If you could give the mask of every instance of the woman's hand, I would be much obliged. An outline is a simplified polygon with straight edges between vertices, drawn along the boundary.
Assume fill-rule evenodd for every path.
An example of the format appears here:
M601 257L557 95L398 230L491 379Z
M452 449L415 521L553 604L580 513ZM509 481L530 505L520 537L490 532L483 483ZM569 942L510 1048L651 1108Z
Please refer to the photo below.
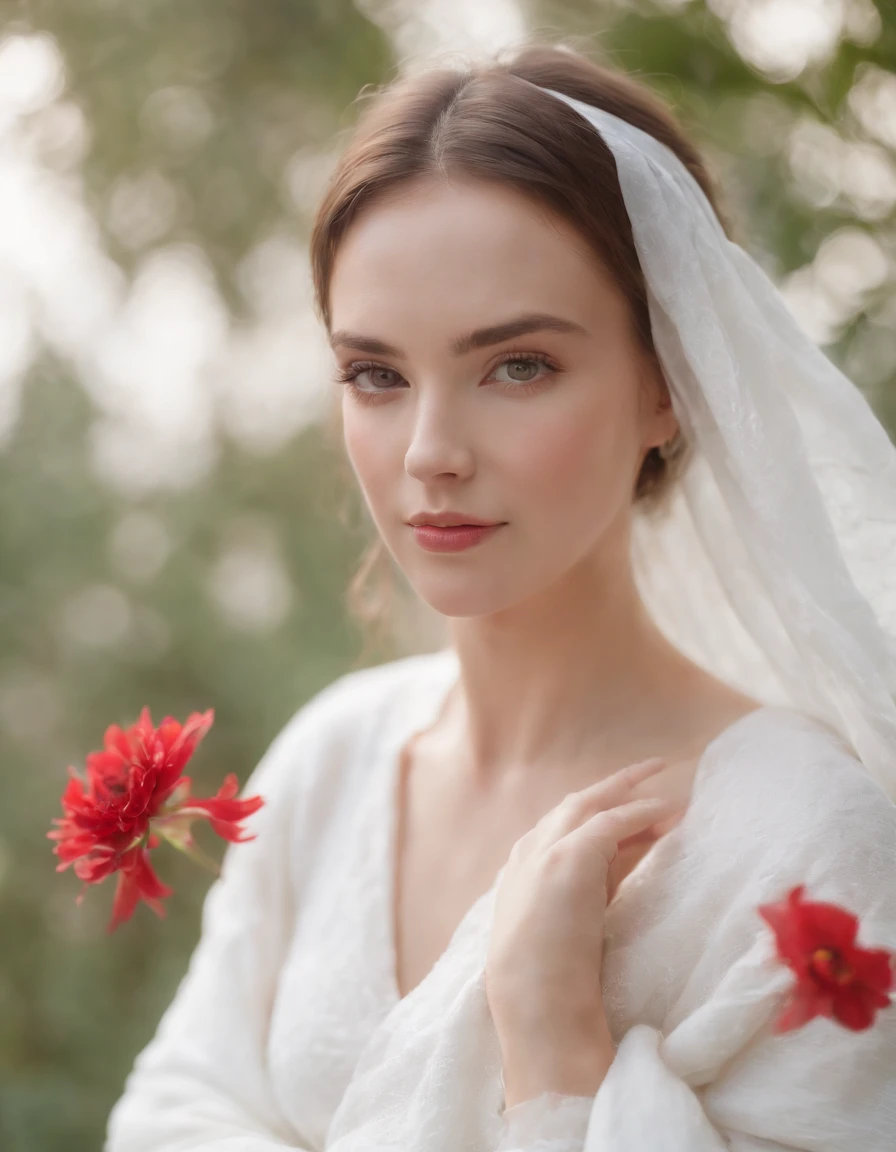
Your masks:
M572 1069L611 1062L612 1050L599 985L610 866L626 842L648 846L678 820L670 818L683 811L680 801L654 797L633 797L635 787L667 766L665 760L654 758L628 766L584 790L570 793L513 846L497 891L486 965L486 995L505 1059L505 1084L512 1064L523 1075L520 1065L531 1051L530 1069L538 1066L548 1080L559 1062Z

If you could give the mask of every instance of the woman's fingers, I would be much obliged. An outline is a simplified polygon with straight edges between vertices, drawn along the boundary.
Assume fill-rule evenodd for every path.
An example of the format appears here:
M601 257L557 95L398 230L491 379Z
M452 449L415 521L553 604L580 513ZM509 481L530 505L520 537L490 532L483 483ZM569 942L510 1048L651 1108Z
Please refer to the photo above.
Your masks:
M654 757L627 766L583 789L569 793L538 822L536 836L551 841L572 831L596 812L613 808L624 804L632 799L632 789L664 769L668 763L664 758Z
M631 801L596 813L568 834L568 839L582 838L599 842L602 852L609 863L613 859L621 842L643 833L653 825L683 811L685 806L680 801L667 798L649 797Z
M668 816L662 816L645 829L632 835L626 836L620 839L617 844L619 851L631 849L643 844L649 844L672 829L683 817L686 810L686 806Z
M604 808L618 805L628 800L632 789L644 781L654 776L667 767L669 761L660 757L654 757L630 764L574 794L588 806L597 803Z

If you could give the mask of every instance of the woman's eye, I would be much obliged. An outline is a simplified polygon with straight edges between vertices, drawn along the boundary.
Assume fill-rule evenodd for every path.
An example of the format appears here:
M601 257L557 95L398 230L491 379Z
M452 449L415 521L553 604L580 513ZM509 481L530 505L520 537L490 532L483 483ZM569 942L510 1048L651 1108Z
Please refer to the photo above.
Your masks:
M339 375L343 382L351 384L356 390L371 393L390 390L396 379L401 379L398 373L391 369L374 365L354 365Z
M393 370L382 368L370 368L362 370L358 377L369 376L368 382L375 390L388 387L396 381L397 373Z
M499 364L495 370L496 373L506 369L509 375L509 379L498 382L523 384L532 382L537 376L539 371L546 366L543 360L527 357L521 357L513 359L509 359Z

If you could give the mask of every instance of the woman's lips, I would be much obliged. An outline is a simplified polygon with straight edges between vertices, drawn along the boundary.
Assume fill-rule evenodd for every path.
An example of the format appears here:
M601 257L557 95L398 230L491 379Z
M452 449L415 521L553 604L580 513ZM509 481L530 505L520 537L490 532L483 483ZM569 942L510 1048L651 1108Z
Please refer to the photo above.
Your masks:
M485 526L467 525L446 526L420 525L412 526L416 542L426 550L434 552L452 552L466 549L483 541L495 533L503 524Z

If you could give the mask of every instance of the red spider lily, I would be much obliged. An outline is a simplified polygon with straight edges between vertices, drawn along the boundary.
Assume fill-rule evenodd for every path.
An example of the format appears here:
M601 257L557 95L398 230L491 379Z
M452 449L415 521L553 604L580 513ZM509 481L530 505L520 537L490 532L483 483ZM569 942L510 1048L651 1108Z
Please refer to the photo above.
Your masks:
M240 822L258 810L265 801L259 796L236 800L237 777L229 774L214 797L202 799L190 795L191 779L181 773L213 721L213 710L190 714L184 725L169 716L155 729L148 708L144 708L137 723L125 730L114 724L106 729L103 750L86 756L86 779L69 766L70 780L61 799L64 817L51 820L57 827L46 835L58 842L52 851L59 857L58 872L73 865L75 874L85 883L76 901L81 903L87 884L100 883L110 874L119 873L108 932L130 917L141 898L160 916L166 914L160 900L173 892L159 880L149 860L149 851L159 845L161 836L193 858L217 871L217 865L202 853L193 840L189 827L195 819L208 819L213 831L230 842L255 839L245 834Z
M835 904L803 900L804 886L799 884L779 902L759 906L758 910L775 934L778 958L795 972L797 980L773 1026L773 1032L782 1033L798 1028L816 1016L826 1016L855 1031L866 1029L873 1023L876 1012L892 1003L889 994L894 986L894 954L884 948L866 949L855 943L859 923L856 916Z

